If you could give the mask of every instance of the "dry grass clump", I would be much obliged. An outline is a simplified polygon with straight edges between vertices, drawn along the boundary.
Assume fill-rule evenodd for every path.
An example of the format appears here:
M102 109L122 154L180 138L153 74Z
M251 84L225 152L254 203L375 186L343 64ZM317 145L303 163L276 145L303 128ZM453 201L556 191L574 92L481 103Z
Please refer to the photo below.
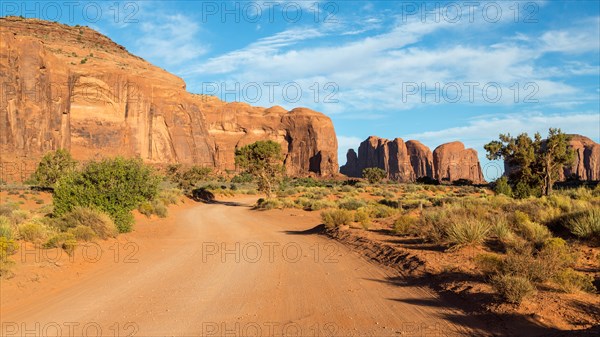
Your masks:
M352 211L341 209L334 210L322 211L321 216L323 222L327 227L331 228L338 227L344 225L350 225L354 220L354 215Z

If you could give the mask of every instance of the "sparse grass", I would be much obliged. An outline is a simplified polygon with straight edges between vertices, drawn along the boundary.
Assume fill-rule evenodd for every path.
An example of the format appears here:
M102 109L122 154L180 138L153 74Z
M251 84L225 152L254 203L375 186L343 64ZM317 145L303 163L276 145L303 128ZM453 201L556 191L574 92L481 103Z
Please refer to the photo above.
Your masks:
M482 244L485 240L490 230L490 226L482 221L474 219L464 221L456 222L449 226L446 231L446 235L452 248L458 248L468 246L476 246Z
M583 239L593 239L600 240L600 208L595 208L590 210L583 212L575 214L568 223L568 227L571 232L576 236Z

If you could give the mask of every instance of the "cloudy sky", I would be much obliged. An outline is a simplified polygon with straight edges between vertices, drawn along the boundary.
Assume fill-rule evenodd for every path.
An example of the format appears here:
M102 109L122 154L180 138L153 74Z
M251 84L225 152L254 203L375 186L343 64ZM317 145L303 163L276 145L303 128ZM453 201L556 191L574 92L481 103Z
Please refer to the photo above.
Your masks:
M600 142L600 3L596 1L471 1L467 2L367 1L310 1L197 1L53 2L59 6L47 6L42 2L2 4L2 15L14 14L90 26L107 35L133 53L181 77L187 82L189 91L216 95L227 101L242 101L261 106L280 105L288 109L304 106L323 112L333 119L340 147L340 164L345 163L345 152L372 134L387 138L418 139L432 148L449 141L460 140L479 152L488 180L498 174L496 167L485 160L482 146L502 133L547 132L548 127L559 127L570 133L580 133Z

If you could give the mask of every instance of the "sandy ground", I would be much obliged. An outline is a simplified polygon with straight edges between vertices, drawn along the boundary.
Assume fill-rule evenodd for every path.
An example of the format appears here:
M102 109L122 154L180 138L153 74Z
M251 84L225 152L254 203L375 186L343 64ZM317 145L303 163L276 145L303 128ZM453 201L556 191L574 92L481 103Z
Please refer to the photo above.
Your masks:
M237 203L228 202L216 204L195 204L179 207L168 219L140 220L135 232L120 237L118 241L102 243L98 246L80 247L71 258L65 257L58 263L23 263L14 279L1 281L0 290L0 317L3 336L37 335L94 336L136 335L141 336L282 336L444 336L481 334L473 328L486 326L447 305L431 291L424 288L391 284L387 280L397 275L391 271L367 261L341 244L310 232L320 222L317 213L268 211L256 211ZM33 268L37 268L41 277L31 278ZM248 205L254 200L246 199L241 202Z

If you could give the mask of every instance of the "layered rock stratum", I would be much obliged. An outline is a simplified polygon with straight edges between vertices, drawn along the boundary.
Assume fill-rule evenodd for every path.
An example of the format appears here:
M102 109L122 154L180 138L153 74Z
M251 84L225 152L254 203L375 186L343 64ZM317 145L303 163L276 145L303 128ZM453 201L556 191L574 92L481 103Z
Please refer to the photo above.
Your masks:
M454 142L441 145L432 152L428 147L415 140L404 142L401 138L397 138L392 141L374 136L371 136L360 144L357 156L353 149L348 152L346 165L340 168L340 173L353 177L361 177L363 168L377 167L386 171L389 179L401 182L413 182L422 177L427 177L435 180L452 182L462 179L469 180L476 184L485 183L476 150L466 149L462 143Z
M337 141L331 120L321 113L304 108L298 108L288 111L280 107L264 108L241 103L227 103L212 96L192 94L186 91L186 84L182 79L139 58L105 36L87 27L69 26L40 20L9 17L0 19L0 80L1 84L0 117L0 144L3 160L38 160L45 152L61 148L70 150L76 159L85 160L118 155L139 157L148 162L195 164L225 170L234 170L234 150L257 140L274 140L282 145L287 173L294 175L334 175L338 172Z

